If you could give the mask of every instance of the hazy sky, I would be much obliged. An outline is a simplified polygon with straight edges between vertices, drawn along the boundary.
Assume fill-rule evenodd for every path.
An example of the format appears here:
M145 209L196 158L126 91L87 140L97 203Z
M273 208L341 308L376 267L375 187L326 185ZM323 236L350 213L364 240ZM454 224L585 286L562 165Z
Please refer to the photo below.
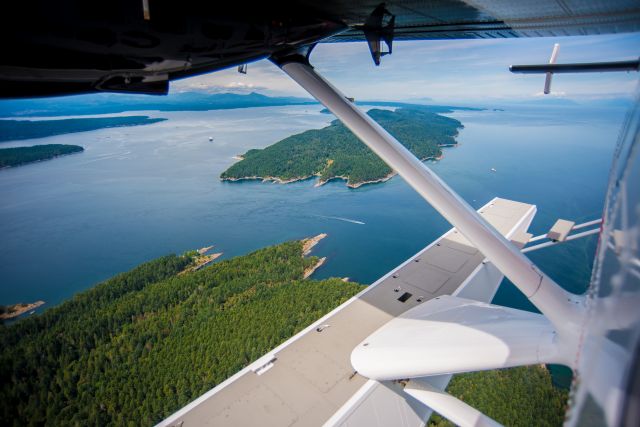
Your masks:
M520 100L533 99L542 95L544 77L539 75L515 75L508 71L508 65L543 63L548 61L554 43L560 43L558 62L585 62L634 59L640 56L640 34L552 38L395 42L393 55L383 57L381 66L375 68L365 43L320 44L312 53L311 61L315 68L346 94L357 99L398 100L416 100L422 98L430 98L436 101ZM239 74L235 68L172 83L172 91L201 90L212 92L248 92L255 91L271 95L308 95L268 60L249 64L247 75ZM606 73L575 75L555 75L552 89L552 96L578 100L582 99L630 96L636 86L639 72L626 73Z

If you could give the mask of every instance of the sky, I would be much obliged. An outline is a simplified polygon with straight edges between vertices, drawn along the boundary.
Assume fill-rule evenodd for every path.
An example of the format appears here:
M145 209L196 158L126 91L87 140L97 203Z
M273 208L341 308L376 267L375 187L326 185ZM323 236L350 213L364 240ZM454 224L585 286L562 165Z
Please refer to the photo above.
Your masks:
M361 100L419 101L453 102L502 101L508 100L519 101L534 100L542 96L544 75L516 75L507 71L510 64L535 64L548 62L554 43L561 44L557 63L609 61L636 59L640 56L640 33L617 35L550 38L471 40L418 41L395 42L392 55L383 57L379 68L374 65L366 43L319 44L311 54L311 63L320 73L348 96ZM171 92L195 91L248 93L257 92L274 96L309 96L267 59L249 64L247 75L239 74L235 68L173 82ZM630 97L637 85L639 72L561 75L554 76L551 97L582 101L586 100Z

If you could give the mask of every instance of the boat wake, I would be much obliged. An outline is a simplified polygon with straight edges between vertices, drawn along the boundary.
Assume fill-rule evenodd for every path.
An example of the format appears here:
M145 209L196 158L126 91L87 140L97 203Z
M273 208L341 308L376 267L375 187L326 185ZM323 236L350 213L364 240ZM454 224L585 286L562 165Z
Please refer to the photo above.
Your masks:
M328 219L338 220L340 221L347 222L360 225L365 225L365 222L360 221L352 219L340 217L330 216L317 215L317 217Z

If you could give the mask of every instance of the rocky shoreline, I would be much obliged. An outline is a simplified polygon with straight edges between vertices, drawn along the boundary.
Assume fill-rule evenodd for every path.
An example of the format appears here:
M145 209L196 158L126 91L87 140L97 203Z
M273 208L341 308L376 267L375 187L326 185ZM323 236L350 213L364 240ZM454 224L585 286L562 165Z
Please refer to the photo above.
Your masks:
M263 177L259 176L235 177L221 177L220 180L223 181L237 182L242 181L262 181L263 183L270 182L280 184L287 184L295 182L302 181L315 177L320 177L321 173L317 173L311 175L286 179L270 176ZM319 179L314 185L314 187L320 187L333 180L340 179L346 181L347 188L356 189L365 185L386 182L397 174L397 172L393 171L392 172L379 179L351 183L348 176L333 176L327 179ZM421 159L422 163L429 160L436 161L444 159L444 152L437 156ZM447 148L459 145L457 144L442 146Z
M15 318L20 316L27 312L34 310L39 307L46 303L43 301L35 301L37 302L27 304L25 303L21 303L4 307L3 311L0 314L0 320L6 320Z
M303 245L302 248L302 257L308 256L313 248L323 239L328 236L326 233L322 233L316 236L302 240ZM316 264L305 269L303 273L303 278L306 279L310 277L313 273L325 263L327 259L326 257L321 257Z

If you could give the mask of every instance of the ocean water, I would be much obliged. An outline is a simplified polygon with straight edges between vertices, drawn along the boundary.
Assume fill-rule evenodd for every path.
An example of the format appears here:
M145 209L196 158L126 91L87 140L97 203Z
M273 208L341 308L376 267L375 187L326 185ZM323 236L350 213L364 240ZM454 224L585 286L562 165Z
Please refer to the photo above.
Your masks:
M290 239L298 239L325 232L329 234L313 252L329 259L314 277L347 277L362 283L371 283L451 227L397 176L385 183L349 189L339 180L314 189L314 179L286 185L256 182L221 183L219 174L235 161L232 156L269 145L295 132L326 126L334 117L320 113L321 106L289 106L194 112L143 112L151 117L163 117L169 120L146 126L107 129L18 142L2 143L2 147L57 143L84 145L84 153L11 169L0 170L0 305L45 300L44 310L105 279L158 256L212 245L227 258ZM597 111L577 107L567 110L512 108L505 111L468 111L451 113L464 124L457 147L447 148L443 160L428 164L475 208L497 196L536 204L539 210L530 231L543 234L559 218L581 221L599 217L603 206L608 171L624 110ZM586 289L597 239L593 237L531 254L540 267L568 289L577 292ZM503 283L495 302L522 308L533 308L511 283Z

